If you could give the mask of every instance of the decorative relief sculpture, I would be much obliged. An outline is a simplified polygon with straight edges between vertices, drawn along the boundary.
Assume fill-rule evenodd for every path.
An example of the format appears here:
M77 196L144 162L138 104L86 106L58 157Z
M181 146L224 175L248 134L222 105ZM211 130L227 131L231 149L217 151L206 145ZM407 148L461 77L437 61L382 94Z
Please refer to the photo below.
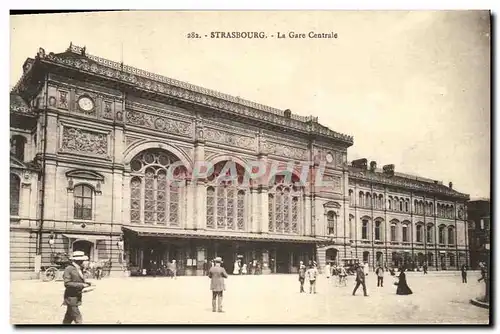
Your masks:
M52 95L49 99L49 106L54 107L56 106L56 102L57 102L55 97L53 96Z
M125 143L127 147L140 140L142 139L137 137L131 136L125 136Z
M255 138L248 137L230 133L215 129L207 128L205 131L205 138L210 141L222 143L247 149L255 149L256 145L256 141Z
M324 175L323 178L324 181L329 183L333 183L334 187L335 188L331 191L340 192L342 188L341 185L341 177L337 176L329 175Z
M156 116L135 111L129 110L127 113L127 123L139 126L162 131L173 133L180 135L187 136L191 136L192 132L192 124L187 122L183 122L170 119L164 117Z
M103 117L107 119L113 119L112 108L112 103L108 101L105 101L104 104L104 108Z
M108 152L108 137L106 134L94 132L87 130L66 126L63 129L62 144L61 146L63 150L70 151L106 156Z
M59 91L59 108L66 109L68 109L67 92L63 91Z
M264 146L266 151L270 154L272 154L289 158L299 159L303 159L305 157L306 151L306 150L298 148L286 146L282 145L284 144L279 144L271 142L266 142Z
M285 119L283 111L275 108L273 108L218 92L179 81L118 63L87 54L85 56L94 62L90 65L88 59L74 58L68 58L57 56L52 53L46 55L41 53L40 57L61 64L74 67L84 71L88 71L110 77L115 78L133 83L140 87L156 91L161 91L169 95L180 98L205 104L210 107L216 107L220 109L238 113L262 120L279 124L304 131L311 131L318 134L342 140L351 143L353 142L353 137L338 133L325 127L321 127L313 126L315 119L292 114L290 119ZM72 49L82 49L75 46Z

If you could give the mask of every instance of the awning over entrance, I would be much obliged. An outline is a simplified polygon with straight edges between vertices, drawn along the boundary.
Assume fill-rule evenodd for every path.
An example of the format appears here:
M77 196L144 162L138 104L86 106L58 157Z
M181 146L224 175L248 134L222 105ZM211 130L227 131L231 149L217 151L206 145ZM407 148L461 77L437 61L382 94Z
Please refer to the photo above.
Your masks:
M63 236L69 238L69 239L80 240L85 240L94 243L99 240L104 240L110 237L106 236L99 235L79 234L63 234Z
M236 240L259 241L291 242L300 243L320 243L325 241L322 239L306 236L292 235L280 235L264 233L235 232L233 231L216 231L177 229L169 229L146 226L128 226L122 228L141 236L174 237L182 238L215 239Z

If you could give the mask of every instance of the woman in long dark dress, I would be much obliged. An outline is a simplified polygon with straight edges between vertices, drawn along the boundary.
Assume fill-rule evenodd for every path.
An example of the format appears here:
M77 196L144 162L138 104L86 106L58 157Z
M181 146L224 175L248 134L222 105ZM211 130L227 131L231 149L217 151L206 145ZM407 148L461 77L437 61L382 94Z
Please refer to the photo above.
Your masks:
M408 295L412 294L412 290L408 287L406 280L405 269L403 268L400 273L399 277L399 281L397 287L397 291L395 292L399 295Z

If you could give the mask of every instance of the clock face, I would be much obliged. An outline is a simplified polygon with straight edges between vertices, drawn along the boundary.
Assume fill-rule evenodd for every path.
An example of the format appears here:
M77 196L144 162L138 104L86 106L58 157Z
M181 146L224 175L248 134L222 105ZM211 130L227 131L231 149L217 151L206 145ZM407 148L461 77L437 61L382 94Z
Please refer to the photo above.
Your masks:
M326 160L328 163L332 163L333 162L333 158L332 154L328 153L326 156Z
M88 97L82 97L78 100L78 104L81 109L85 111L89 111L93 109L94 105L92 99L91 99Z

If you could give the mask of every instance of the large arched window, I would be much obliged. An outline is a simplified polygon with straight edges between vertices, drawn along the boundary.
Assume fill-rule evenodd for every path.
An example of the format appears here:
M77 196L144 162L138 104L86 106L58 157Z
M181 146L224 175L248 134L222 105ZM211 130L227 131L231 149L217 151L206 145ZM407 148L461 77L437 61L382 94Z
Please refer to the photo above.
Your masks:
M290 177L282 175L276 175L274 179L274 185L269 190L269 231L279 233L292 233L294 234L299 232L300 202L299 200L302 194L302 188L300 185L299 180L295 175L291 175L291 183L287 181Z
M378 200L379 198L379 209L382 209L383 211L384 207L384 199L382 194L380 194Z
M371 194L367 192L366 195L366 197L365 206L370 207L371 207L372 203L372 202L371 198L372 200Z
M130 165L132 170L131 174L130 189L130 219L131 223L139 223L178 226L180 221L179 216L179 204L182 181L186 173L184 166L172 165L179 161L175 156L165 151L157 149L151 149L140 153L132 159ZM168 171L171 166L172 170Z
M94 189L87 185L81 184L74 187L73 193L74 203L74 219L88 220L92 220L93 199Z
M333 211L329 211L327 214L327 234L330 235L334 235L336 231L337 217L336 213Z
M353 190L351 189L349 189L349 200L350 206L354 206L355 204Z
M445 227L444 225L440 225L439 228L438 234L439 238L439 244L445 244Z
M392 204L393 200L392 196L389 196L388 201L388 209L391 210L393 209L393 205Z
M450 245L454 245L455 243L455 228L453 226L449 226L448 229L448 244Z
M10 173L10 215L14 216L18 216L19 215L20 193L20 179L18 175Z
M364 201L365 199L364 193L361 190L359 193L359 201L358 206L362 206L361 207L365 205Z
M213 172L208 179L209 184L206 191L207 199L207 228L234 230L245 230L245 216L246 188L243 184L243 179L245 172L243 167L231 161L223 161L216 164L213 168Z

